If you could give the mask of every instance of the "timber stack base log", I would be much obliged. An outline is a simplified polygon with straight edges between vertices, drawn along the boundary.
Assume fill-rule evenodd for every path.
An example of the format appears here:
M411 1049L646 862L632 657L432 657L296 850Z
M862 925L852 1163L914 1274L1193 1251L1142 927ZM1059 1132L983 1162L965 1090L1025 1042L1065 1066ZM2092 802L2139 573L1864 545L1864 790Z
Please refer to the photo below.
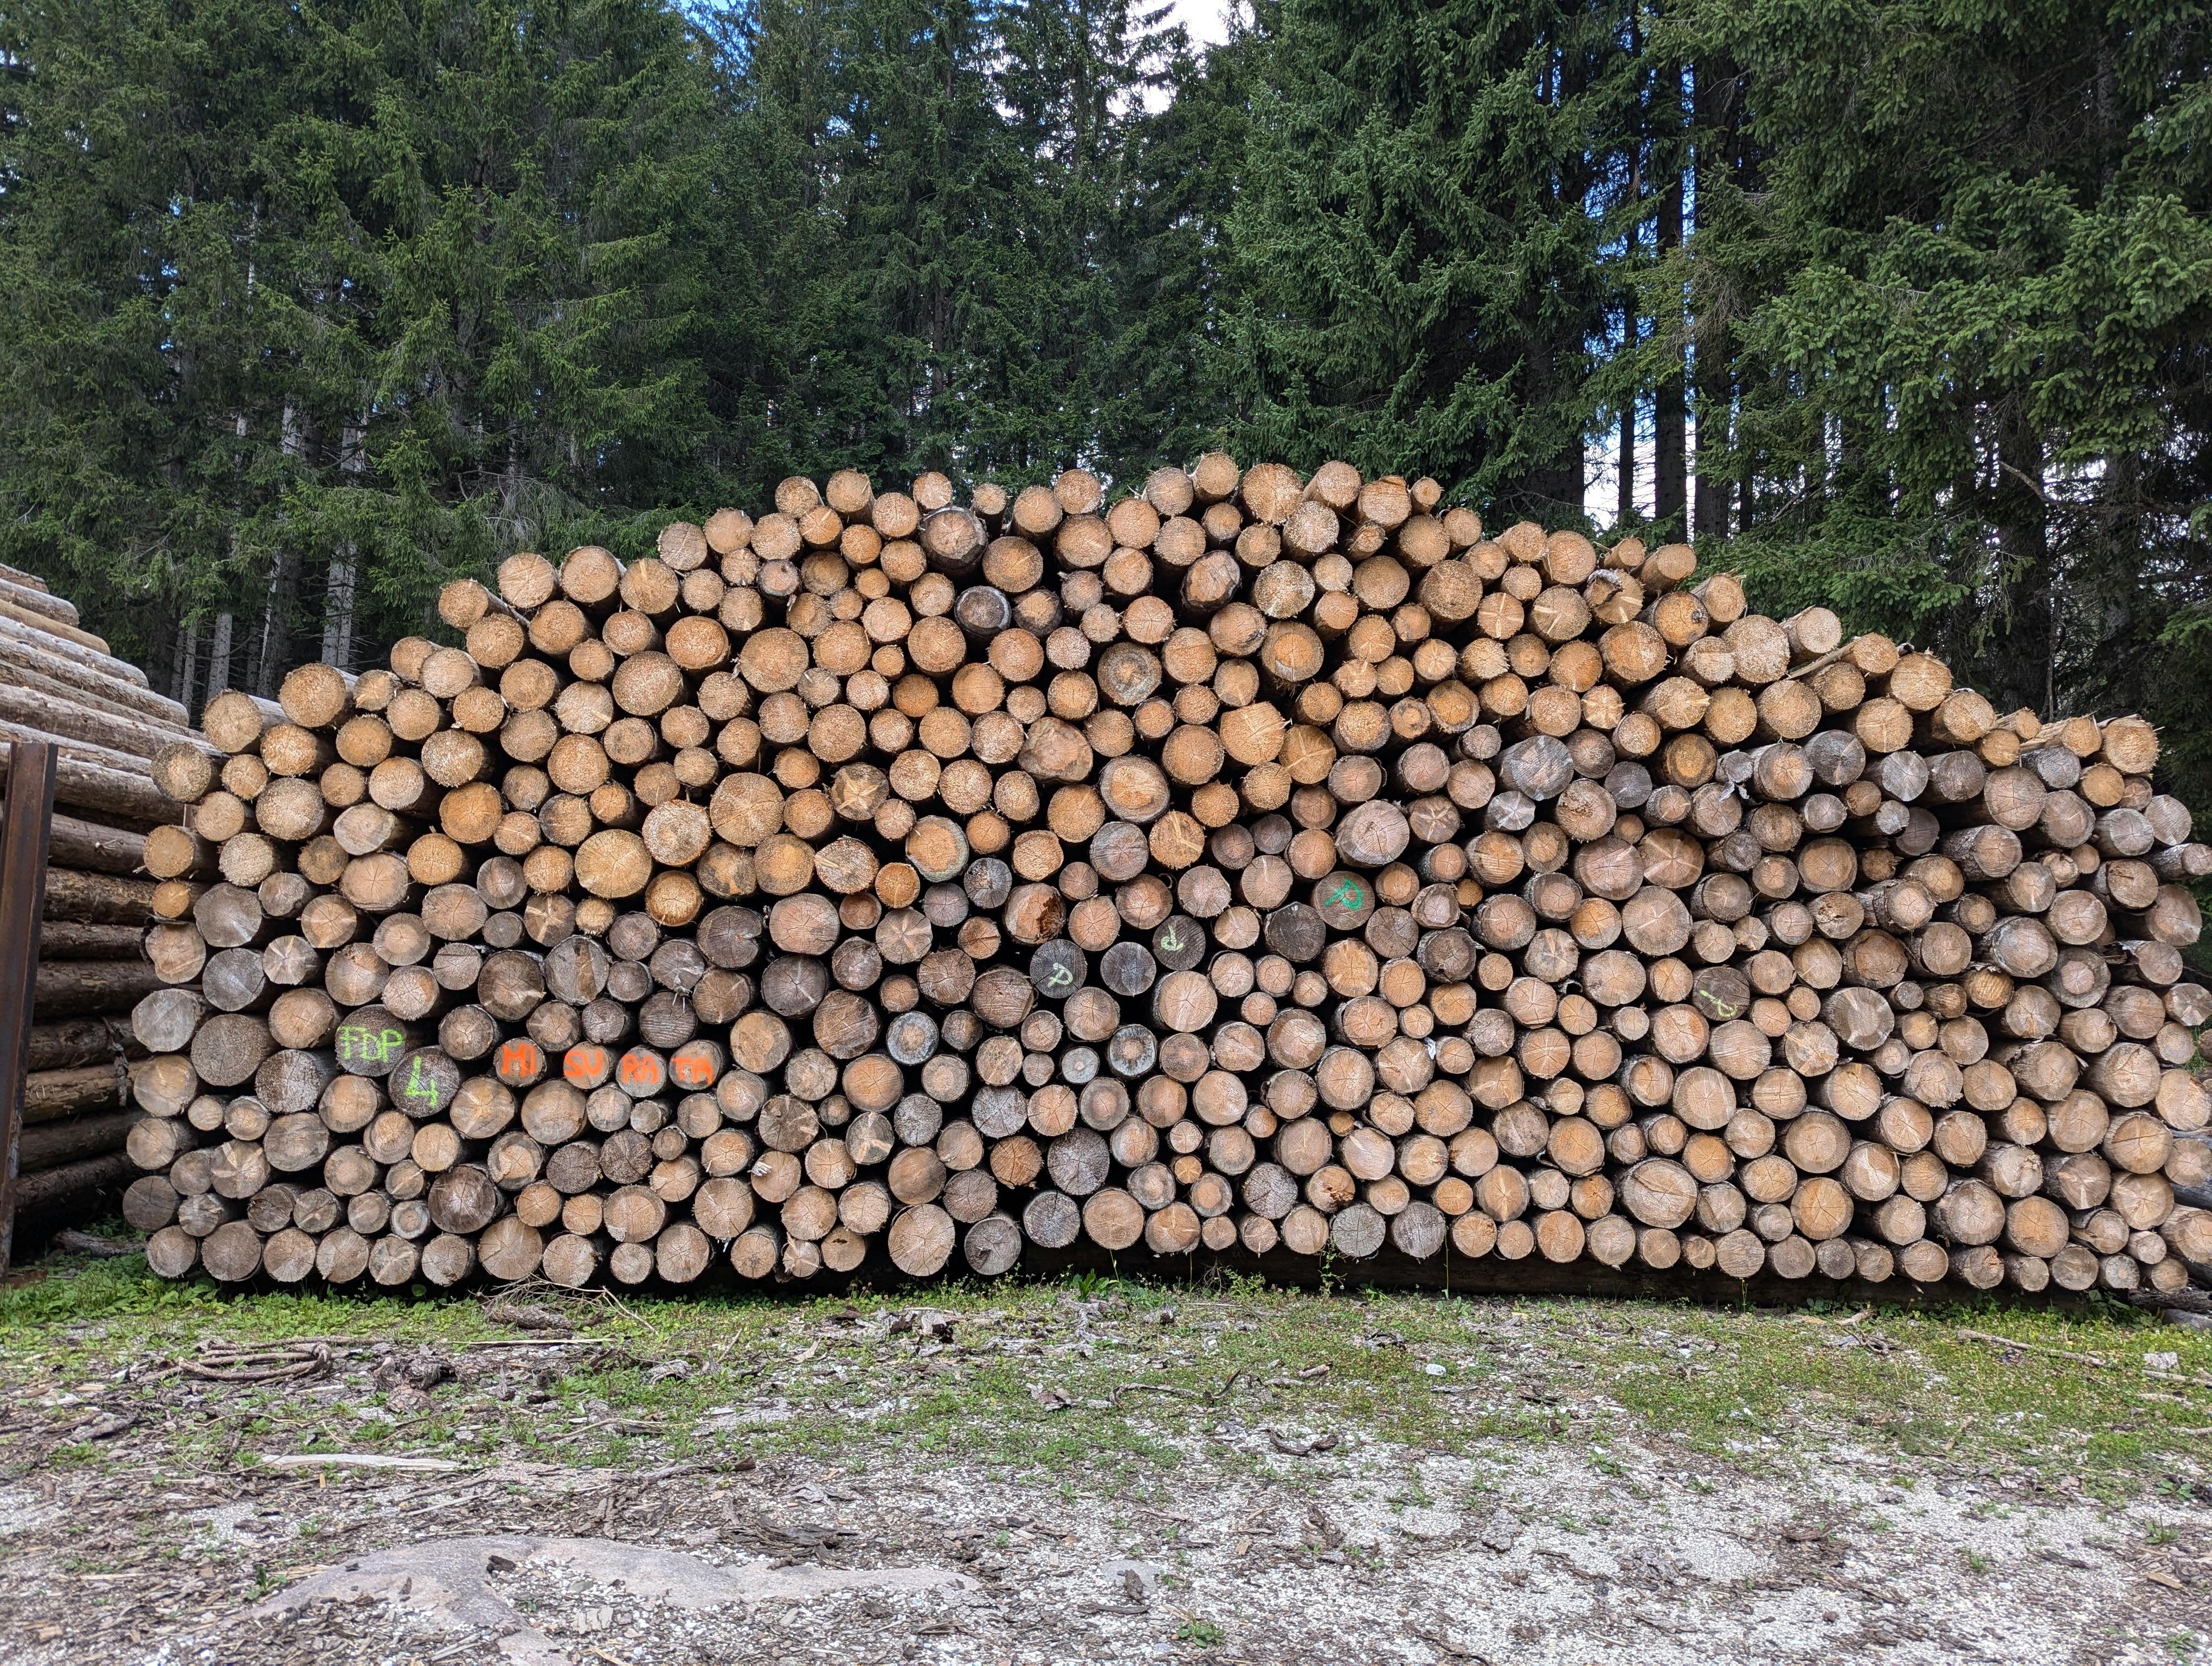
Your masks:
M190 729L185 707L151 689L143 672L111 653L107 642L81 627L76 607L31 574L0 566L0 791L12 816L19 800L16 760L50 749L52 779L40 902L7 937L0 965L0 1002L27 1014L20 1075L9 1077L12 1212L0 1206L0 1246L12 1230L17 1254L48 1231L108 1209L137 1170L124 1155L131 1126L143 1117L131 1104L128 1070L146 1051L131 1033L132 1008L183 970L169 936L158 930L156 901L166 891L183 898L215 878L215 850L179 824L177 804L156 781L152 759L167 750L219 767L220 755ZM18 896L12 876L0 913Z
M1771 619L1683 547L1485 525L1428 482L1209 456L1116 492L1080 470L1016 493L927 475L891 491L854 473L783 482L771 508L666 526L651 556L519 555L441 593L440 640L407 639L358 679L313 665L285 679L276 714L228 695L150 763L183 810L155 899L154 988L133 1010L129 1212L164 1274L363 1285L833 1279L866 1268L997 1275L1042 1256L1108 1256L1125 1265L1437 1268L1437 1280L1651 1280L1655 1287L2173 1289L2212 1260L2212 1213L2180 1201L2212 1179L2211 1100L2189 1067L2212 994L2184 973L2212 852L2154 781L2159 737L2144 721L1998 713L1932 655L1843 629L1825 608Z

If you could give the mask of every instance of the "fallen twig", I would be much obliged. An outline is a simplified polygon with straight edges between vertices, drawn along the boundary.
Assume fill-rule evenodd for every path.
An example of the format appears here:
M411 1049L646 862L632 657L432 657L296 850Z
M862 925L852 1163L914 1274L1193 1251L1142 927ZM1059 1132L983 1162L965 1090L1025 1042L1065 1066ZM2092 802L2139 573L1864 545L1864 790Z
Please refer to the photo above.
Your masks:
M2025 1341L1996 1334L1961 1328L1956 1333L1960 1339L2064 1359L2100 1368L2110 1368L2114 1362L2100 1356L2052 1347Z
M1478 1666L1488 1666L1487 1657L1473 1650L1450 1641L1439 1633L1417 1630L1412 1633L1450 1658L1476 1662Z
M1116 1386L1113 1391L1113 1397L1117 1403L1124 1394L1143 1392L1155 1393L1195 1401L1206 1398L1193 1391L1175 1385L1147 1383L1123 1383Z
M2100 1368L2112 1368L2116 1362L2100 1356L2038 1345L1990 1333L1960 1328L1957 1334L1961 1339L1983 1342L1995 1347L2027 1352ZM2212 1377L2145 1366L2144 1375L2163 1381L2212 1388Z
M450 1472L461 1470L464 1466L453 1461L426 1457L364 1453L267 1455L259 1459L263 1468L283 1470L329 1467L427 1472Z
M204 1347L200 1358L175 1360L176 1368L199 1380L240 1383L251 1383L301 1379L319 1375L330 1369L332 1350L328 1343L319 1341L273 1347Z

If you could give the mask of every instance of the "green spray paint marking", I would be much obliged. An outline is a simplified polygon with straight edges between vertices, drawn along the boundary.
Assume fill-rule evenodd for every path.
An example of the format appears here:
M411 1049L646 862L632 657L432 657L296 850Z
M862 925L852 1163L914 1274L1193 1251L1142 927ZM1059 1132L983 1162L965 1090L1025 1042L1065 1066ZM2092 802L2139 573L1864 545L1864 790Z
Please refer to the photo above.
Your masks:
M422 1055L419 1052L411 1058L409 1075L402 1091L409 1099L427 1104L433 1112L441 1109L441 1089L434 1074L426 1077L423 1066Z

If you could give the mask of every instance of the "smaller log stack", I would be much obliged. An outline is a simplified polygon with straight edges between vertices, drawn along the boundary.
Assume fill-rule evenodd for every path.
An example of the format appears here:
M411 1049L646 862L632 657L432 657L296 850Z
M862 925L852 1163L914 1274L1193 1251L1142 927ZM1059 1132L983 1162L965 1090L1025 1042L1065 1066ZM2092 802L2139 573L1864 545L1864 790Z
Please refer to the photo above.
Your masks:
M1079 470L1017 493L929 476L884 492L855 473L782 483L772 509L665 526L654 556L518 555L440 598L447 644L410 637L357 679L304 666L279 690L280 719L233 695L154 765L216 882L156 896L158 990L134 1012L144 1177L125 1203L165 1274L450 1286L464 1279L809 1278L883 1261L909 1274L1006 1273L1030 1247L1158 1256L1407 1257L1505 1285L1517 1260L1785 1279L2167 1290L2212 1258L2212 1213L2196 1207L2212 1099L2189 1070L2212 992L2184 975L2212 851L2151 780L2159 739L2146 722L1999 714L1934 656L1843 628L1825 608L1768 619L1687 549L1484 524L1429 481L1237 463L1218 453L1117 492Z
M0 775L17 741L52 741L58 750L55 799L17 1152L16 1237L88 1214L136 1171L125 1148L131 1126L144 1118L130 1104L127 1063L145 1052L133 1039L128 1015L139 999L164 984L144 944L157 885L149 862L186 885L195 882L206 848L174 823L174 808L152 781L149 758L163 745L194 743L185 708L149 688L145 672L110 654L106 641L81 627L76 609L35 575L0 566Z

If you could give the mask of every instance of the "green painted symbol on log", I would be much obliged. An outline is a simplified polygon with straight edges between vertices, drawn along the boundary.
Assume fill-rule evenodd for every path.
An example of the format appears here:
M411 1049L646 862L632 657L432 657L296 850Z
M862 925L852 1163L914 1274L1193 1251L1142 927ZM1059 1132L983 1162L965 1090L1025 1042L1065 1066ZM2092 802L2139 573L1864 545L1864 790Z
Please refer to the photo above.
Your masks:
M336 1045L341 1061L348 1063L372 1062L386 1063L393 1061L404 1049L406 1038L404 1032L395 1029L376 1030L342 1025L336 1033Z
M410 1060L410 1068L400 1091L404 1097L414 1103L427 1104L433 1113L441 1109L441 1089L434 1073L425 1073L422 1054L417 1053Z

